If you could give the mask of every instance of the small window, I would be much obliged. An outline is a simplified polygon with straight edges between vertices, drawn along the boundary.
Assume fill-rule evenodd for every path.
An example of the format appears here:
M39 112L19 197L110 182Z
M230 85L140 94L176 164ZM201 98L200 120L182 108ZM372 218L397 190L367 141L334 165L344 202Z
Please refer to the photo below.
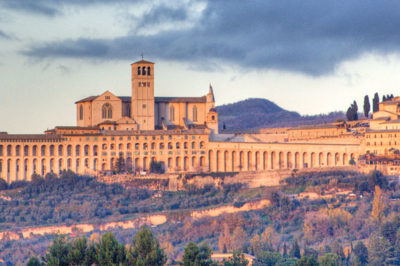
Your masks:
M143 67L142 70L142 75L146 75L146 67Z
M150 76L151 74L151 69L149 66L147 69L147 75Z
M143 104L142 107L144 110L146 108L146 104Z
M141 75L141 67L139 67L141 66L137 67L137 75Z

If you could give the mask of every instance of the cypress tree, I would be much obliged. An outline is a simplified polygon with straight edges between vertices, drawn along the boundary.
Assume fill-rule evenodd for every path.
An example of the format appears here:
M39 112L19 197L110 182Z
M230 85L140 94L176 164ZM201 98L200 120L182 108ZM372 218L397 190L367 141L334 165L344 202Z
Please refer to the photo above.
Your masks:
M375 112L379 111L379 97L378 93L375 93L373 100L373 112Z
M364 114L365 118L368 118L369 117L370 107L370 103L368 95L365 95L364 100L364 104L363 108L364 110Z

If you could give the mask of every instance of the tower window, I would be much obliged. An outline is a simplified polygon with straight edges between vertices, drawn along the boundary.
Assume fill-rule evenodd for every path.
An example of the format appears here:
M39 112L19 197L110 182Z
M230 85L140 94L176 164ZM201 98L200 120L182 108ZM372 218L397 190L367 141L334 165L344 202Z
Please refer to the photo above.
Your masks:
M137 69L137 75L141 75L141 68L140 65Z
M143 67L142 70L142 75L146 75L146 67Z
M151 69L149 66L147 69L147 75L150 76L151 74Z
M82 120L83 120L83 105L80 105L79 112L79 119Z
M105 103L102 108L102 118L105 119L112 119L112 107L109 103Z

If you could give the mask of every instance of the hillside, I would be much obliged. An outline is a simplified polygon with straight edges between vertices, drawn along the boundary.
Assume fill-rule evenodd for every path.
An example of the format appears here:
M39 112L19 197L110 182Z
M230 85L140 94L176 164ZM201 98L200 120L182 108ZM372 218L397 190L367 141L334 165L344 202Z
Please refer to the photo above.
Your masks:
M260 98L252 98L237 102L216 107L219 114L219 119L220 127L222 129L224 122L228 130L253 129L259 128L282 127L294 126L302 124L316 124L332 122L339 118L343 119L345 117L343 112L332 112L328 114L324 114L308 116L301 116L299 113L285 110L269 100Z

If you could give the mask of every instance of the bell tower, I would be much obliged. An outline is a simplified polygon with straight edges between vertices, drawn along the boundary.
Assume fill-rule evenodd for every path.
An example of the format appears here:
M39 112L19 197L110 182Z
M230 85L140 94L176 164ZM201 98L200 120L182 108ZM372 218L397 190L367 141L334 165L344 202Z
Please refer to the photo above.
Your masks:
M154 109L155 111L154 102L154 63L148 61L142 60L131 64L131 76L132 80L131 115L138 125L138 129L143 130L154 130L155 125L154 120Z

